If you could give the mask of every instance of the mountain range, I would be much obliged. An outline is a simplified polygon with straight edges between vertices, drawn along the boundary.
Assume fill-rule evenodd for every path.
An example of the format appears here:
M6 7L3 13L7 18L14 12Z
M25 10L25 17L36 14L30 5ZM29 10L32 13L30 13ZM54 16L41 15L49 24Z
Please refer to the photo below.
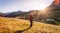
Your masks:
M0 16L7 17L11 17L22 16L26 16L31 12L35 13L33 12L39 13L37 12L41 10L32 10L28 12L23 12L19 10L19 11L14 12L10 13L0 13ZM54 2L55 1L53 1L50 6L47 7L48 12L50 8L51 11L54 10L52 13L56 13L58 9L58 13L60 16L60 10L59 12L60 8L60 3L59 5L55 5ZM56 9L57 9L57 10L56 11Z

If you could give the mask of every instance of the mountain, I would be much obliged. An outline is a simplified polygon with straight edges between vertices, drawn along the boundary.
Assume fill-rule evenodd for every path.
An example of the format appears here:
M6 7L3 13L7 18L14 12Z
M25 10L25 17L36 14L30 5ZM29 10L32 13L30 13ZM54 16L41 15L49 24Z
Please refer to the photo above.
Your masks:
M59 5L55 5L54 0L51 5L46 8L51 9L60 9L60 2Z
M13 12L6 15L6 17L9 17L16 16L22 12L20 11L16 12Z
M26 13L25 12L17 11L18 12L13 12L6 15L5 17L11 17L22 16Z
M20 10L15 12L9 13L2 13L4 14L1 13L0 15L2 15L6 17L15 17L20 16L23 17L21 16L27 17L30 12L31 14L31 11L34 15L36 19L36 17L43 18L42 16L44 16L48 17L52 15L52 18L56 16L56 17L60 17L59 14L60 16L60 3L59 5L55 5L54 2L55 1L53 1L50 6L47 7L47 13L46 13L43 15L41 15L41 10L31 10L28 12L24 12L20 11ZM57 13L57 11L58 11L58 12ZM48 15L45 15L46 14Z
M1 13L0 11L0 17L2 17L6 15L5 13Z
M54 1L53 1L50 6L47 7L47 10L51 12L52 18L57 18L55 19L60 18L60 2L59 5L55 5Z

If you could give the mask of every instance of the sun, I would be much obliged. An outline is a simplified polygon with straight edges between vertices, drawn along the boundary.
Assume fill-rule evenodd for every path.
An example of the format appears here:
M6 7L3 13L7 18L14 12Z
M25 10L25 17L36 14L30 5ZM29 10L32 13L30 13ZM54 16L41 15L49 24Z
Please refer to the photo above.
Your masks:
M41 5L40 8L40 10L46 10L44 9L48 6Z
M44 7L40 7L40 10L44 10L46 8Z

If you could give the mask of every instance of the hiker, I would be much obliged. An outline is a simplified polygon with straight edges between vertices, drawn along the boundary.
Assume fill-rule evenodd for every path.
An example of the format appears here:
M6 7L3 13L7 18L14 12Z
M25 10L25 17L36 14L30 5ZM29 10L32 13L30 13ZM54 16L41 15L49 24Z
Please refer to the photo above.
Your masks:
M33 19L33 14L31 13L29 14L29 18L31 25L30 23L30 27L28 27L28 28L23 30L19 30L13 33L22 33L22 32L27 30L31 28L32 27Z
M31 25L29 26L32 26L33 20L33 13L31 13L29 14L29 18Z

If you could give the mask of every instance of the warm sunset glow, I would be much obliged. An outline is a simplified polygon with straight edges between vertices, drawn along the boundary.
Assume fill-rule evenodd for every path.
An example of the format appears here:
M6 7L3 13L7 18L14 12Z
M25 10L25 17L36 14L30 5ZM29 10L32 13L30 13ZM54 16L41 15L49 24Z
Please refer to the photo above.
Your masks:
M59 0L55 0L55 5L58 5L59 4Z

